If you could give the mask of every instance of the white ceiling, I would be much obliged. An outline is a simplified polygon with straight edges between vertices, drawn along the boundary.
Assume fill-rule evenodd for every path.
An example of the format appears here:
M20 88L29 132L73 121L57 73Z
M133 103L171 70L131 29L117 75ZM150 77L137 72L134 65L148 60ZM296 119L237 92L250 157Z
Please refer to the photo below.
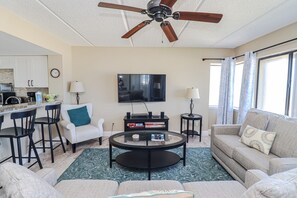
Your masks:
M137 33L130 39L121 39L122 35L141 22L148 19L148 16L137 13L122 11L96 7L100 0L0 0L0 5L12 10L16 14L58 37L72 46L95 46L118 47L190 47L225 48L234 48L276 30L293 23L297 22L297 16L296 12L297 0L221 0L217 1L213 0L179 0L173 7L173 11L194 11L219 13L224 14L221 22L217 24L198 22L176 21L172 19L168 19L171 23L179 38L179 40L173 43L169 43L164 35L158 23L154 22ZM105 2L127 5L142 8L146 8L147 0L105 0Z

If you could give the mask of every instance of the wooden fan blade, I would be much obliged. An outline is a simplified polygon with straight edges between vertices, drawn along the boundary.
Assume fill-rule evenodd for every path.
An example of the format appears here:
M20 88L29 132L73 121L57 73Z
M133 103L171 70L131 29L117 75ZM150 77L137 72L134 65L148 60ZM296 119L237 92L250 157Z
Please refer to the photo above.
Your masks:
M175 32L170 23L171 22L165 21L163 21L160 25L163 30L163 31L170 42L174 42L174 41L178 40L177 36Z
M116 9L135 12L141 13L145 12L145 9L138 8L134 7L128 6L117 4L103 2L99 2L98 7L102 7L107 8Z
M147 25L151 23L151 21L149 20L145 20L147 21L144 21L136 26L125 34L125 35L122 36L122 38L129 38L141 29Z
M165 5L171 8L173 7L173 5L178 1L176 0L161 0L160 4Z
M222 14L211 13L193 12L178 12L180 11L173 13L173 18L177 20L186 20L197 21L206 22L215 23L219 23L223 16Z

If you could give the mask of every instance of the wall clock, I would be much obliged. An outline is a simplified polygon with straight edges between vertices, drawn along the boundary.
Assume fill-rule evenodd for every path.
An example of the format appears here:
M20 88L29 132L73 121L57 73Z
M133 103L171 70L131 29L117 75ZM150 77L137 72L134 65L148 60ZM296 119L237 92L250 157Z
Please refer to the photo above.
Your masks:
M53 68L50 72L50 75L54 78L58 78L60 76L60 72L57 68Z

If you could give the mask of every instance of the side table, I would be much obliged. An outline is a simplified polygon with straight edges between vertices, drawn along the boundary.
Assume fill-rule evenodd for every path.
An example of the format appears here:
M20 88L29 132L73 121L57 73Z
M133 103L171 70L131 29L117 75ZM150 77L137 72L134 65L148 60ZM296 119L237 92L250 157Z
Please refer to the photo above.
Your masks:
M198 114L194 114L190 115L187 113L183 113L185 114L181 114L180 134L181 133L182 135L183 133L187 135L187 144L188 142L189 135L192 135L192 138L195 135L199 136L199 140L201 143L202 129L202 116ZM200 123L199 132L195 130L195 121L199 121ZM186 124L184 127L184 122L186 122ZM191 130L190 127L190 121L191 123Z

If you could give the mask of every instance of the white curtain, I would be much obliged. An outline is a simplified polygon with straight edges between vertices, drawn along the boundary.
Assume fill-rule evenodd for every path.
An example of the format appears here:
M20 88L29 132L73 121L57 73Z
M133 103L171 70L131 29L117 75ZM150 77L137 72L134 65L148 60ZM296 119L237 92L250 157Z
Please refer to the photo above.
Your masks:
M240 124L244 121L247 112L252 106L254 89L255 85L255 81L256 61L256 54L252 52L246 52L245 54L243 70L241 87L241 91L240 98L238 114L237 123Z
M297 117L297 53L294 54L294 59L293 63L294 63L293 67L292 76L292 80L291 84L292 82L291 97L291 112L290 116L295 117Z
M222 63L221 74L220 87L219 100L219 104L217 114L217 124L232 124L233 122L233 103L234 83L235 64L235 60L230 57L225 59Z

